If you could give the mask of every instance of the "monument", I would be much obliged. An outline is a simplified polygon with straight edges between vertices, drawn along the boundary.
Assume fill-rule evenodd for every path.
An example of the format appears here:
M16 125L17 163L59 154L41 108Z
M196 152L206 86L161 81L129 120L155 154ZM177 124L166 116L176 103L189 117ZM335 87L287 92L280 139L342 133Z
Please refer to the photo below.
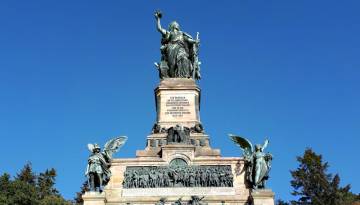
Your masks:
M196 81L200 79L200 63L198 57L200 41L198 32L195 38L181 30L178 22L172 22L169 26L169 31L162 28L160 20L163 16L159 10L155 14L157 30L161 33L161 61L155 64L159 72L160 84L154 89L156 112L156 121L150 133L146 139L146 147L142 150L137 150L135 158L112 158L112 154L125 144L126 137L115 138L107 142L102 153L98 145L88 144L91 153L86 171L90 186L90 191L83 194L84 205L123 205L127 204L142 205L149 204L170 205L211 205L216 204L251 205L274 205L274 193L269 189L265 189L265 182L269 178L272 156L264 151L269 142L267 139L263 145L256 145L254 148L248 139L238 136L230 135L230 139L234 141L243 151L243 156L229 157L222 157L219 149L211 148L209 135L205 132L200 119L200 108L201 90Z

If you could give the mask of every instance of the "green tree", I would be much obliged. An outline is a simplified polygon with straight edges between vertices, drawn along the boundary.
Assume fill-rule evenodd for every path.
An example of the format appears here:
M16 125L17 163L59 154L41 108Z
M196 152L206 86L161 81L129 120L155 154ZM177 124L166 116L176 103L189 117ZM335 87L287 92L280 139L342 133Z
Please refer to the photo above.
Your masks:
M38 175L33 172L31 164L27 163L22 170L18 173L13 180L10 175L5 173L0 178L0 205L66 205L71 205L71 203L63 198L61 196L54 186L55 184L56 173L55 169L50 169Z
M82 205L84 201L83 202L82 195L87 191L89 191L88 186L88 182L87 180L82 184L80 192L78 192L76 193L76 197L74 199L74 203L77 205Z
M33 171L32 169L32 165L29 161L17 175L16 179L20 181L24 182L31 185L35 185L36 183L36 175Z
M297 161L300 163L297 169L291 172L293 179L291 181L291 185L294 189L292 195L298 197L298 200L292 200L291 203L293 205L342 205L353 204L360 201L360 197L350 192L350 184L343 187L340 186L340 178L337 174L334 176L326 172L329 166L327 162L323 162L322 156L317 154L311 149L307 148L304 153L302 157L297 157Z
M39 205L71 205L73 204L69 201L67 201L60 196L50 195L48 196L47 196L40 201Z
M39 201L37 197L36 188L35 186L27 183L23 181L16 179L11 184L10 192L11 192L9 196L8 195L9 204L20 205L35 205L39 204Z
M6 173L4 173L0 178L0 205L4 205L9 204L8 201L8 197L10 194L9 189L10 191L11 184L10 175Z
M59 194L58 190L57 190L54 188L56 175L56 170L52 168L53 169L47 170L43 173L40 173L38 177L37 185L39 197L40 199L44 199L45 197L55 195L53 196L58 196Z
M282 200L277 200L276 203L276 205L288 205L290 204Z

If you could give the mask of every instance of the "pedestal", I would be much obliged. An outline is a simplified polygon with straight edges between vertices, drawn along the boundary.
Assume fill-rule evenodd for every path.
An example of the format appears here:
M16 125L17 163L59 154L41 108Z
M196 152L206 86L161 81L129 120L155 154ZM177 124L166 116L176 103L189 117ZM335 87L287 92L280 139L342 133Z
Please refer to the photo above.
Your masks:
M265 189L261 190L254 190L251 192L251 196L253 201L253 205L273 205L275 204L274 199L274 192L273 192L269 189Z
M106 203L106 199L105 194L104 192L100 193L96 192L84 192L86 193L82 195L82 198L84 201L83 205L105 205Z
M252 191L246 184L245 160L241 157L222 157L219 149L213 149L210 143L210 137L202 127L200 119L200 89L193 79L181 78L162 79L155 91L157 117L151 133L147 136L145 149L136 151L136 158L118 158L112 159L110 168L112 175L110 180L104 189L104 193L87 192L83 195L84 205L149 205L158 203L161 198L166 197L165 205L170 205L181 198L186 205L191 199L195 195L201 198L203 203L210 205L217 205L221 204L230 205L274 205L274 193L270 190L260 190Z
M176 126L178 124L188 127L192 127L196 125L194 124L200 123L200 117L199 113L200 107L200 88L198 87L193 79L183 78L169 78L161 81L159 85L155 90L155 94L157 115L157 124L162 128L166 129L170 127Z

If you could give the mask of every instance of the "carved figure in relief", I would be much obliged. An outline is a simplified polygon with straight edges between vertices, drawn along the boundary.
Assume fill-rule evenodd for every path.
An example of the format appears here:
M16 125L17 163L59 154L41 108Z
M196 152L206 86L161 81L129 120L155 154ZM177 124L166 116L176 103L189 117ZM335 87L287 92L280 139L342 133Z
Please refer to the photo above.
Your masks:
M198 133L203 133L204 131L203 127L201 123L196 123L194 127L191 128L191 132Z
M166 128L160 126L159 124L155 123L153 126L152 131L150 131L154 134L155 133L166 133L167 132Z
M175 143L180 143L185 144L189 143L190 133L190 129L187 127L182 126L178 125L174 126L176 127L172 127L168 129L168 133L167 140L168 144Z
M188 205L206 205L208 204L200 201L203 200L204 198L204 196L200 198L199 196L191 196L191 199L188 203Z
M164 205L165 203L166 198L162 197L163 198L159 198L161 199L156 203L154 204L157 205Z
M170 187L233 187L233 177L230 166L190 166L186 165L182 166L175 166L171 166L157 167L136 167L125 170L123 184L124 188L147 188Z
M174 205L182 205L182 197L181 197L178 199L173 203L171 204Z

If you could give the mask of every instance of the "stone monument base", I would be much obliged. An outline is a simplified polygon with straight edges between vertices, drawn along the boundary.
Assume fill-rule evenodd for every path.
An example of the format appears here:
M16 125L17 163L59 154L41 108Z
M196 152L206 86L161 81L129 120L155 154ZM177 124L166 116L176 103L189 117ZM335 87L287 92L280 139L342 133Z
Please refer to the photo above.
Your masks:
M175 125L180 124L187 127L192 127L199 123L200 123L200 88L198 87L193 79L183 78L168 78L161 81L159 85L155 90L155 95L157 114L157 124L162 128L169 128Z
M106 203L106 199L105 194L103 191L102 193L96 192L87 192L81 196L84 202L83 205L105 205Z
M275 204L274 199L275 194L269 189L260 189L258 190L254 190L251 192L251 196L253 204L254 205L273 205Z
M212 148L210 144L210 138L202 126L199 113L200 109L200 89L193 79L181 78L169 78L161 81L155 92L157 119L150 134L147 138L145 150L137 150L135 158L124 158L112 159L110 168L112 175L110 180L102 193L88 192L83 195L84 205L154 205L165 198L164 205L171 205L181 198L183 205L188 205L189 201L196 197L201 200L199 204L208 205L274 205L274 193L270 190L257 190L253 191L246 181L246 172L245 159L241 157L222 157L220 150Z

